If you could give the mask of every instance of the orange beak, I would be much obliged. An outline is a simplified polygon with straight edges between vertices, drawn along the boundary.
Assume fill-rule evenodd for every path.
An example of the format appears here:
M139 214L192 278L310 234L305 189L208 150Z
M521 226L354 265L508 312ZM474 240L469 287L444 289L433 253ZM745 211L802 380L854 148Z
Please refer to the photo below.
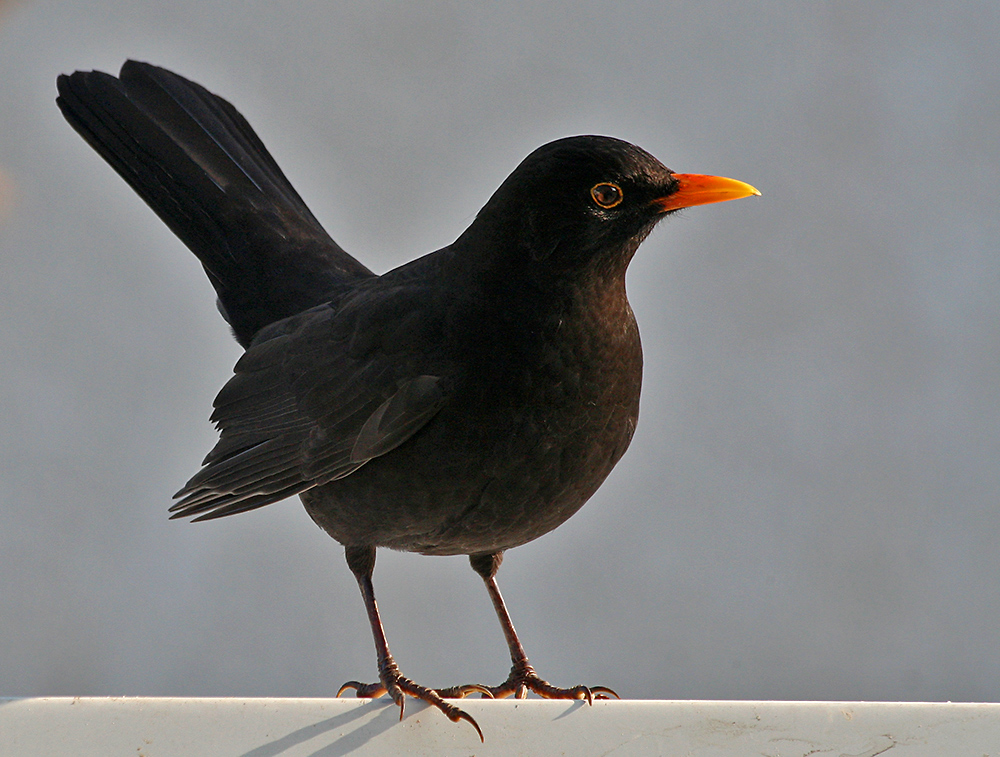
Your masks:
M729 178L695 174L673 174L679 185L674 193L653 202L664 212L693 206L733 200L753 195L761 194L756 188L743 182Z

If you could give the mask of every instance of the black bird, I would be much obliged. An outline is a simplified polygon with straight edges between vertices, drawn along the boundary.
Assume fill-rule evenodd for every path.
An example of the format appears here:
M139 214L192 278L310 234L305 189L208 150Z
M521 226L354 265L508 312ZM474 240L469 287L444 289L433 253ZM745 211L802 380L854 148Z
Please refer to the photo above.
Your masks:
M614 692L604 687L556 688L540 678L528 662L494 580L504 552L551 531L575 513L599 487L629 445L638 417L642 362L639 334L625 291L625 270L637 248L659 220L681 208L760 194L751 186L731 179L673 173L644 150L618 139L588 135L561 139L536 149L513 171L455 243L379 276L342 250L321 227L244 118L230 103L191 81L149 64L127 61L118 78L98 71L59 76L57 102L67 120L199 258L218 294L219 308L245 352L214 404L220 439L198 472L177 495L173 517L215 518L257 508L298 494L315 522L342 545L360 587L375 637L379 682L344 684L363 697L389 694L402 710L405 694L433 703L453 720L476 721L444 697L526 695L580 699ZM506 682L494 687L470 685L437 691L423 687L400 675L381 626L371 580L377 547L440 555L465 554L484 580L510 647L512 667Z

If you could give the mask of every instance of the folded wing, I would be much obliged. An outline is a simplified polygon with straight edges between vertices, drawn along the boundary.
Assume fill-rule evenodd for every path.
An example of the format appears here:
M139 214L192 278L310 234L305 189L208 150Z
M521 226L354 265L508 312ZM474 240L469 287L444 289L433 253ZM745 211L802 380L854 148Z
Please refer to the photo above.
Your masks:
M448 376L425 373L402 357L369 344L360 354L352 338L359 327L339 319L334 305L321 306L265 330L235 366L235 375L217 395L213 417L221 432L220 441L204 460L204 468L175 496L181 499L171 509L173 517L199 516L198 521L255 509L349 474L371 460L403 444L431 420L448 399ZM370 318L362 328L370 336Z

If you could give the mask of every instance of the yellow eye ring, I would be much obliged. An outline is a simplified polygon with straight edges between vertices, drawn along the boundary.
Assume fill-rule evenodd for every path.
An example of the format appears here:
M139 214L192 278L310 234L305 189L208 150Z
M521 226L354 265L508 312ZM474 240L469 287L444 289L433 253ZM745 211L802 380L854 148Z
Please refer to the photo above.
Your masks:
M596 204L605 209L613 208L620 204L623 200L623 193L620 187L613 183L607 182L603 182L594 186L590 191L591 196Z

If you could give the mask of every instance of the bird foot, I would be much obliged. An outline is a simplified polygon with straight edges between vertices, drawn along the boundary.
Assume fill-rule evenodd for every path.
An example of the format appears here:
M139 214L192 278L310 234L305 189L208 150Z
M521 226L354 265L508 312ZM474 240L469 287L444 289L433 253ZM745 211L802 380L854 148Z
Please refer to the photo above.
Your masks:
M401 675L394 661L391 658L380 666L380 682L367 684L356 681L350 681L342 685L336 696L340 697L347 690L354 689L358 698L375 698L387 693L400 708L400 721L403 717L405 696L409 696L426 702L434 706L453 722L466 721L474 727L483 742L484 738L482 731L475 719L463 710L450 703L445 701L441 693L435 690L424 687ZM473 684L466 686L454 687L445 691L466 691L455 695L460 698L474 691L481 693L486 697L493 697L488 688Z
M581 685L570 688L555 687L539 677L531 665L526 663L513 665L507 680L498 686L489 686L467 685L438 690L440 696L450 698L462 698L471 693L479 692L488 697L498 699L513 696L518 699L526 698L529 690L542 698L555 699L586 700L590 705L595 699L621 698L612 689L602 686L589 687Z

